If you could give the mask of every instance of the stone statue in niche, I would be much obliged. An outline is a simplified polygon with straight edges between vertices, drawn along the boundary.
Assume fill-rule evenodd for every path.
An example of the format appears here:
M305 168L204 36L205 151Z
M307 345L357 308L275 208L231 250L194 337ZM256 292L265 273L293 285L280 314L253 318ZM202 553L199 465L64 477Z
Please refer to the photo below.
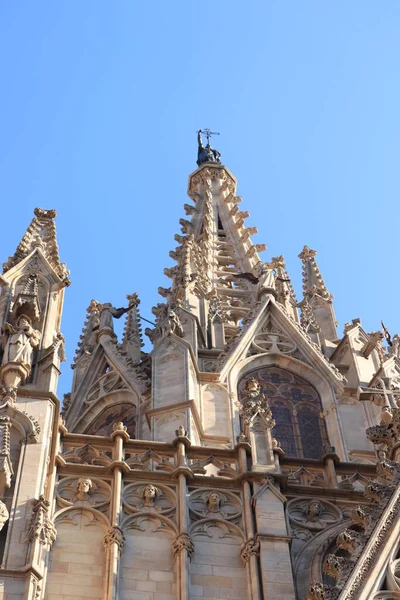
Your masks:
M76 498L79 500L83 501L87 501L88 500L93 488L93 484L90 478L80 478L77 483L76 488Z
M30 370L32 363L32 359L33 349L39 345L41 336L40 332L36 330L32 327L30 318L23 314L18 317L15 327L9 323L6 323L2 330L2 334L4 350L1 364L3 366L10 362L15 362L21 364Z

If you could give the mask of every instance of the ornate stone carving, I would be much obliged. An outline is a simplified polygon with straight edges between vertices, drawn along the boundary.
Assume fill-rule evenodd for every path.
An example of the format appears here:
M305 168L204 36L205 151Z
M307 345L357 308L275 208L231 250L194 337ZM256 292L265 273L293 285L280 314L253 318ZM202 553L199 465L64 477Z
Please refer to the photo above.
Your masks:
M25 315L20 315L17 319L15 326L11 325L10 323L6 323L2 331L4 347L4 351L2 359L2 367L11 362L23 365L29 372L31 367L33 349L38 346L41 336L40 332L32 328L31 323L31 319Z
M64 477L59 480L57 487L57 504L62 507L76 505L89 505L101 511L109 502L111 493L111 487L105 482L99 479L84 477L77 479L73 477Z
M251 538L246 542L242 545L241 552L241 556L244 562L246 563L250 560L251 556L260 556L260 543L256 538Z
M189 499L189 509L193 518L201 519L207 516L215 516L227 520L236 520L242 515L242 508L239 497L231 492L202 489L196 489L191 491Z
M145 507L154 507L156 499L160 492L159 492L158 488L153 485L154 484L148 484L143 490L142 495L143 499L143 503L142 506Z
M10 433L11 421L9 416L0 416L0 494L4 493L5 489L11 487L11 479L13 472L10 456Z
M113 428L113 432L123 432L127 433L127 428L122 421L117 421L119 422L114 423Z
M174 541L172 545L172 549L174 556L179 555L182 551L186 550L190 561L194 553L195 548L192 540L189 534L184 532L178 535Z
M336 580L340 579L346 559L343 557L338 556L334 554L329 554L325 559L322 567L324 572L329 576Z
M308 591L306 596L306 600L334 600L335 596L334 594L334 590L329 586L319 582L315 583L312 583Z
M355 525L359 525L362 529L366 529L367 526L369 521L369 518L367 509L361 506L357 506L352 510L351 517L352 523Z
M377 504L388 498L392 491L388 486L382 485L375 482L370 483L365 489L364 494L367 499Z
M103 542L106 552L114 543L117 544L119 552L121 553L123 549L125 542L125 538L123 532L120 527L114 526L109 529L104 538Z
M9 518L9 513L7 508L5 504L0 499L0 532Z
M27 543L31 543L38 539L39 544L51 546L54 541L55 541L57 533L54 525L48 515L48 511L50 504L42 495L38 499L34 501L33 505L31 518L26 539Z
M173 490L168 486L161 484L155 485L151 483L133 483L126 486L123 495L123 502L126 512L131 513L140 511L147 512L166 514L172 513L176 504L176 496Z
M295 527L301 527L314 532L319 531L338 522L342 519L342 515L339 509L333 504L325 500L300 498L295 498L288 503L287 507L290 523Z
M341 532L338 536L336 540L336 545L340 550L344 550L352 554L355 550L358 542L358 538L355 532L347 528Z
M91 479L86 477L87 478L80 478L77 483L76 488L76 495L77 499L83 501L88 500L90 495L93 488L93 484Z

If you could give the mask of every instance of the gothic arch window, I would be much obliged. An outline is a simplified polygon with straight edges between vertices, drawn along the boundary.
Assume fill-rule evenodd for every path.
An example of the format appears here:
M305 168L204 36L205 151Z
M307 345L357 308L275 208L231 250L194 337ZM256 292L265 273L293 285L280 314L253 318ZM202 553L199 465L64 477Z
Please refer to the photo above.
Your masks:
M324 454L324 449L328 442L325 422L321 415L322 411L322 406L320 398L315 388L299 376L288 371L277 367L266 367L249 373L241 381L239 385L239 397L243 403L246 399L244 391L247 380L254 378L259 382L261 390L270 406L275 424L272 434L280 443L287 456L303 458L318 459Z

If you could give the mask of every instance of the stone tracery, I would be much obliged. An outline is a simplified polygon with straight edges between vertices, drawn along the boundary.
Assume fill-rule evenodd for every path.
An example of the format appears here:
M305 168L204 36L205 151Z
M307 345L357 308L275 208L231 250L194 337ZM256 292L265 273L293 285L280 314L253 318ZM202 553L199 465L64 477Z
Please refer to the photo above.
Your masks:
M309 458L320 458L324 453L324 449L327 443L327 436L325 424L321 416L322 408L320 399L315 389L299 376L277 367L266 367L252 372L241 381L239 387L239 396L245 404L245 396L250 387L255 399L263 396L270 406L275 425L272 431L273 436L279 441L283 449L288 455Z

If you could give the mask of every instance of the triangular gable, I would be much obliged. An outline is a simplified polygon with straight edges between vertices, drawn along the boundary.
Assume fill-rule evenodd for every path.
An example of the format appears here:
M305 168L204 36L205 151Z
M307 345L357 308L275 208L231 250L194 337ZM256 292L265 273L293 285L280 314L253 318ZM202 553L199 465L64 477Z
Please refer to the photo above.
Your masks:
M303 358L299 359L311 364L330 380L336 387L342 390L345 379L331 362L322 353L319 347L313 343L302 327L288 316L272 295L267 295L258 312L244 329L238 340L226 354L221 370L221 381L225 379L232 367L245 358L251 345L257 339L257 335L263 334L263 328L271 317L276 325L280 327L285 337L292 341L294 345L300 352ZM265 351L265 354L271 353L271 349Z

